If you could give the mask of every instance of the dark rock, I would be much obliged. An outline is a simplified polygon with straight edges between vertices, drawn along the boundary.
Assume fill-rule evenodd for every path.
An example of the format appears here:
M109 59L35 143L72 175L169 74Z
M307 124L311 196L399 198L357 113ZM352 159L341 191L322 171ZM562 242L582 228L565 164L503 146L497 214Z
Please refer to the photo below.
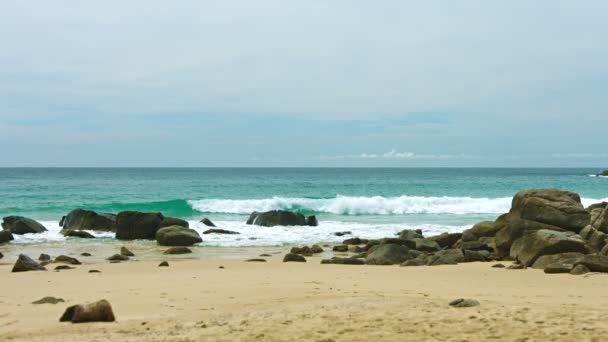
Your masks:
M156 234L156 239L158 244L164 246L191 246L195 244L199 243L203 241L200 236L195 230L187 228L180 226L170 226L159 229Z
M0 258L1 260L4 256L0 251Z
M318 221L316 217L317 216L307 216L306 219L305 224L308 226L318 226Z
M585 266L580 264L575 266L574 267L570 272L570 274L575 275L580 275L585 274L590 272L590 270Z
M206 218L204 218L199 222L202 223L207 226L212 227L216 227L216 225L209 219L205 217Z
M321 260L321 264L330 264L349 265L363 265L366 263L365 260L356 258L334 258L330 259L325 259Z
M478 251L485 251L492 252L494 249L486 243L482 241L461 241L457 243L456 242L455 247L465 250Z
M431 266L444 265L454 265L465 261L464 252L460 249L445 249L447 250L442 250L435 253L427 258L427 265Z
M522 270L526 268L523 264L515 263L506 268L506 269L513 270Z
M366 259L366 263L370 265L389 265L400 264L410 259L414 259L416 257L410 253L410 249L406 246L394 244L384 244L375 246L369 250Z
M40 261L51 261L51 259L50 255L42 253L42 255L41 253L38 259Z
M544 273L551 274L566 273L570 273L574 266L571 264L553 263L544 268Z
M116 254L108 258L107 259L107 260L112 261L126 261L130 259L128 258L130 257L119 254Z
M400 265L406 267L409 266L424 266L426 265L426 261L425 260L416 258L416 259L407 260Z
M85 253L81 253L80 255L85 257L89 257L93 255L87 252L83 252Z
M353 238L352 238L344 240L342 244L347 245L358 245L367 243L367 240L361 239L357 237Z
M97 302L85 305L76 305L68 307L60 319L60 322L70 322L74 323L93 322L112 322L116 320L110 303L106 300L101 300Z
M156 232L160 229L160 225L164 218L164 216L160 213L147 213L132 211L125 211L117 214L117 223L116 238L122 240L128 240L141 239L154 240L156 236Z
M167 261L163 261L157 266L160 267L169 267L169 263Z
M247 221L246 220L246 224L251 225L252 225L255 220L260 213L256 211L254 211L249 217Z
M51 297L53 296L47 296L33 302L30 304L37 304L35 305L42 304L55 304L63 302L65 302L65 300L61 298Z
M94 269L90 270L89 269L88 273L101 273L101 271Z
M335 246L331 249L335 252L347 252L348 250L348 245L336 245L338 246Z
M130 257L132 256L136 256L131 251L124 246L122 246L120 250L120 254L124 256Z
M282 226L306 226L306 217L301 214L288 211L280 210L271 211L260 213L256 213L252 214L253 220L251 216L247 223L251 222L250 224L267 227Z
M492 265L492 268L505 268L505 265L501 263L496 264Z
M116 215L108 213L98 213L94 211L80 209L76 209L67 214L60 225L63 227L62 232L70 230L88 230L101 231L116 232Z
M608 170L605 170L603 171L598 174L597 175L597 176L601 176L608 177Z
M348 245L348 249L347 251L351 253L361 253L366 251L366 249L357 245Z
M608 202L602 202L599 207L590 210L586 209L590 212L590 225L594 228L604 233L608 233ZM593 208L593 206L590 207Z
M321 253L323 252L323 249L318 245L314 245L311 247L307 246L299 247L294 247L291 249L291 253L303 255L309 255Z
M374 240L369 240L366 244L365 248L366 250L370 250L373 246L385 244L395 244L404 246L412 250L416 248L416 242L412 240L407 240L396 238L382 238L384 239Z
M487 261L486 257L478 251L464 250L464 262L483 262Z
M65 237L69 237L88 238L95 238L95 236L85 231L81 230L66 230L68 231L64 231L63 234Z
M302 256L297 254L291 253L289 253L285 255L283 259L283 262L306 262L306 259Z
M453 301L449 303L450 306L460 308L473 307L478 306L480 305L479 301L478 301L474 299L464 299L460 298Z
M593 272L608 272L608 257L599 255L586 255L574 262L574 266L582 265L586 267Z
M264 253L265 254L261 254L258 256L263 257L272 257L272 255Z
M179 247L173 247L166 250L163 254L169 255L173 255L186 254L192 253L192 250L186 247L181 246Z
M412 240L416 243L415 248L416 250L424 252L434 252L440 250L440 247L437 242L433 241L429 239L419 238L417 238Z
M209 229L205 231L204 230L203 234L234 234L232 235L240 234L239 232L227 230L221 229Z
M579 234L583 239L587 241L587 245L592 251L597 252L603 249L606 244L606 240L608 236L607 234L598 230L591 225L588 225L579 232Z
M475 241L482 237L494 237L501 226L496 225L494 221L484 221L474 225L473 227L469 229L464 231L462 235L462 241Z
M64 217L63 215L60 221L59 224L60 227L63 227L66 219L66 218L65 214Z
M576 234L569 232L558 232L550 230L538 230L536 231L528 231L520 238L514 242L511 248L510 256L516 260L520 261L526 266L532 265L538 257L545 255L569 252L577 252L586 253L587 251L583 240Z
M541 256L533 263L531 267L537 269L544 269L549 265L558 263L561 264L573 264L575 261L583 256L583 254L574 252L575 253L561 253Z
M244 261L246 262L266 262L266 260L265 259L257 258L251 258L253 259L248 259Z
M13 234L21 235L31 233L41 233L47 230L43 225L36 221L25 217L17 216L9 216L3 218L3 221L1 225L3 229L9 231Z
M442 234L432 237L429 238L429 240L435 241L441 248L452 247L456 242L462 238L462 234L460 233L442 233Z
M416 230L411 230L407 229L402 231L398 233L399 239L410 240L417 239L421 239L425 237L422 235L422 231L418 229Z
M0 243L5 243L14 240L14 238L12 234L9 230L1 230L0 233Z
M80 265L81 263L80 261L75 258L64 255L58 255L54 260L55 263L64 263L74 265Z
M16 272L37 271L46 271L46 268L35 261L26 255L22 254L20 254L12 270L12 272Z
M185 228L189 228L189 223L186 221L181 219L170 217L164 217L160 224L159 225L159 229L161 228L173 226L180 226Z
M58 266L57 266L53 269L56 271L63 270L67 270L74 269L76 268L68 265L60 265Z
M342 232L336 232L332 234L339 237L346 235L350 235L353 233L350 231L344 231Z

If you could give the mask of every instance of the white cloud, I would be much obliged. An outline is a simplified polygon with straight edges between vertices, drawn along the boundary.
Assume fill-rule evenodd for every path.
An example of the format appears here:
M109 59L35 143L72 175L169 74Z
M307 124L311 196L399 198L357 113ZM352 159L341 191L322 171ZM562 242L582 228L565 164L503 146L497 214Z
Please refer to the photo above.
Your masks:
M413 152L400 152L394 149L384 153L365 153L344 155L326 156L320 156L319 159L326 160L330 160L359 159L363 160L368 159L381 159L388 160L411 159L450 159L471 158L475 158L474 156L470 156L463 154L456 155L448 154L417 154Z

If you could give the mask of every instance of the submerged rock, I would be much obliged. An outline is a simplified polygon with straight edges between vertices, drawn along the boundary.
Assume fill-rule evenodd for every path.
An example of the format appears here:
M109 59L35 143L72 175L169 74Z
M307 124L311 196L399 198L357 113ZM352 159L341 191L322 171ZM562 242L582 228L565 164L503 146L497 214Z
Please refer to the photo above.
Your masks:
M37 271L46 271L46 268L35 261L26 255L24 254L20 254L12 270L12 272L16 272Z
M31 233L41 233L47 231L47 230L43 225L36 221L32 219L24 217L18 216L8 216L3 218L3 222L1 224L4 230L10 231L13 234L21 235Z
M68 307L60 319L60 322L70 322L74 323L93 322L112 322L116 320L110 303L106 300L100 300L100 301L85 305L76 305Z
M170 226L159 229L156 234L156 239L158 244L162 246L191 246L195 244L199 243L203 241L199 234L195 230L187 228L180 226Z
M99 231L116 232L116 221L117 217L115 214L105 213L98 213L94 211L82 209L75 209L63 218L61 224L59 225L63 227L62 232L72 230L90 230Z

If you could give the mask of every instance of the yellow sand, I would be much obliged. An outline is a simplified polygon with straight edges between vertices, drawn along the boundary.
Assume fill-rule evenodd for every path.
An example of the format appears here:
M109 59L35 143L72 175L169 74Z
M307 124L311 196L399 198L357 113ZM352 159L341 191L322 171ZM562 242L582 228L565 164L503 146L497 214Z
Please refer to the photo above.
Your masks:
M320 265L318 257L308 258L308 263L282 263L278 255L264 263L246 263L241 260L188 260L170 261L170 268L159 268L156 261L82 265L73 271L10 273L11 266L0 265L0 341L368 341L479 341L483 340L516 341L605 341L608 337L608 274L569 275L547 275L538 270L510 270L491 268L491 262L432 267L358 266ZM99 300L110 300L117 318L116 323L60 323L58 319L68 305ZM450 301L459 297L474 298L482 302L480 307L459 309L447 306ZM34 305L29 303L45 296L63 297L67 303ZM101 270L98 274L88 273L89 268Z

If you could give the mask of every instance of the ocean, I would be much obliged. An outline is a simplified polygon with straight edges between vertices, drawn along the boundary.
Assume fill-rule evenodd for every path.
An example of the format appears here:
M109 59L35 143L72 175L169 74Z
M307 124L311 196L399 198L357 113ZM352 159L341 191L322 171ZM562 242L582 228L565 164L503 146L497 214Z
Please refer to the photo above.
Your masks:
M522 189L553 187L580 193L584 205L608 200L608 178L593 176L599 169L456 168L0 168L0 216L19 215L37 219L50 230L42 234L30 234L16 237L15 243L61 242L66 240L59 232L59 219L73 209L81 208L114 213L126 210L159 211L165 215L187 219L193 228L201 232L207 228L198 221L207 216L220 228L238 231L241 235L204 235L202 245L227 247L270 246L339 241L343 239L332 234L339 231L351 231L354 237L373 238L391 236L402 229L422 229L425 235L461 231L482 220L492 220L509 210L512 196ZM245 225L250 212L283 209L318 216L319 227L277 227L269 228ZM93 232L102 241L113 241L113 234Z

